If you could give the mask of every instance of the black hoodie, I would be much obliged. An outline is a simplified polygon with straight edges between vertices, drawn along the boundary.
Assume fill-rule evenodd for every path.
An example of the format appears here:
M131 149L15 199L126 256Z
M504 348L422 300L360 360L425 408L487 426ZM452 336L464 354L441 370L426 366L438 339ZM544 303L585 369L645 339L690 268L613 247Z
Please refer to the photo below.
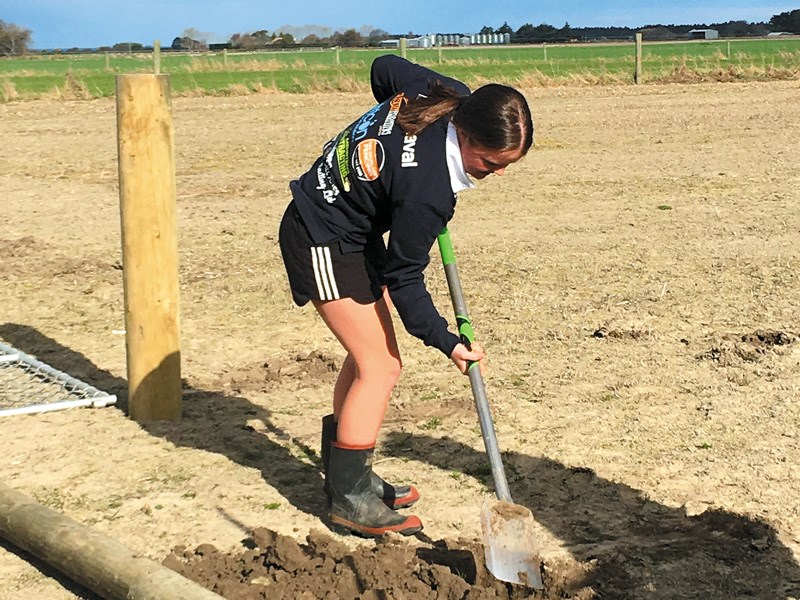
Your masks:
M393 55L386 55L374 60L371 70L371 87L378 104L328 142L310 170L290 185L294 200L314 242L320 244L339 243L343 252L362 251L368 244L383 243L382 235L388 231L387 261L384 273L390 296L407 331L449 356L460 339L447 330L447 323L437 311L425 286L423 271L430 261L429 252L438 235L455 213L456 196L451 186L445 147L449 119L445 117L432 124L417 136L407 136L395 122L399 109L406 101L428 93L430 81L437 79L464 95L471 93L464 84Z

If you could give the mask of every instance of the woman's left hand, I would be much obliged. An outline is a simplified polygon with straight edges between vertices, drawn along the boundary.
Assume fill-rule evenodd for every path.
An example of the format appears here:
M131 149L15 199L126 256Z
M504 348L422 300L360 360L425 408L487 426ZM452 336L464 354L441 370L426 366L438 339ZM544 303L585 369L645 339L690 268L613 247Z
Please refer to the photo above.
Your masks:
M473 341L471 350L466 347L462 342L456 345L451 355L451 359L462 374L467 374L471 363L478 362L482 373L484 373L486 356L480 344Z

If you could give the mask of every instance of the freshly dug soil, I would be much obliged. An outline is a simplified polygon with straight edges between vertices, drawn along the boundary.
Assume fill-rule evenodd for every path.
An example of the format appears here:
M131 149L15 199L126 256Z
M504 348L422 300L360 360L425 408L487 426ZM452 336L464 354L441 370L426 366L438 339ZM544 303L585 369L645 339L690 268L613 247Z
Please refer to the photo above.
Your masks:
M582 572L574 572L567 578L544 569L546 589L539 591L520 585L511 585L495 579L486 569L481 546L467 540L448 542L443 540L415 546L397 536L388 536L371 545L363 545L354 551L324 533L312 532L304 544L265 528L257 528L244 542L245 549L237 554L224 553L208 543L193 550L177 548L162 563L230 600L258 600L272 598L290 598L302 600L442 600L512 600L526 598L569 598L581 600L595 597L592 590L586 587Z

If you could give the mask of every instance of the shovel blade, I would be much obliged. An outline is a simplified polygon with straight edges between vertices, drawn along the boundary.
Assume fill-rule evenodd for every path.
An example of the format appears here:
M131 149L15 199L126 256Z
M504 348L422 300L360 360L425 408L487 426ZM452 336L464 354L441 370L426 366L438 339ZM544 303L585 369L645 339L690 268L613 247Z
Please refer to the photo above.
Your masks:
M541 576L541 563L534 535L534 520L530 510L518 504L488 498L483 504L481 511L481 519L486 565L491 574L498 579L509 583L522 584L539 590L543 587Z

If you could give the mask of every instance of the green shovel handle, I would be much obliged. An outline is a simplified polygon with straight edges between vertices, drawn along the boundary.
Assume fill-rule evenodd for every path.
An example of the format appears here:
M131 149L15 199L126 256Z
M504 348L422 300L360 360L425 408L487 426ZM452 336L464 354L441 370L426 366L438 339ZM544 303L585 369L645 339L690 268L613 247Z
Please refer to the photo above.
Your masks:
M476 338L474 329L471 321L468 315L458 279L454 249L448 229L444 228L437 238L443 263L446 273L451 292L451 298L454 304L456 324L458 329L459 336L466 347L470 349ZM453 285L457 286L456 296L458 297L453 296ZM470 369L478 363L470 362ZM455 280L451 285L451 279Z

